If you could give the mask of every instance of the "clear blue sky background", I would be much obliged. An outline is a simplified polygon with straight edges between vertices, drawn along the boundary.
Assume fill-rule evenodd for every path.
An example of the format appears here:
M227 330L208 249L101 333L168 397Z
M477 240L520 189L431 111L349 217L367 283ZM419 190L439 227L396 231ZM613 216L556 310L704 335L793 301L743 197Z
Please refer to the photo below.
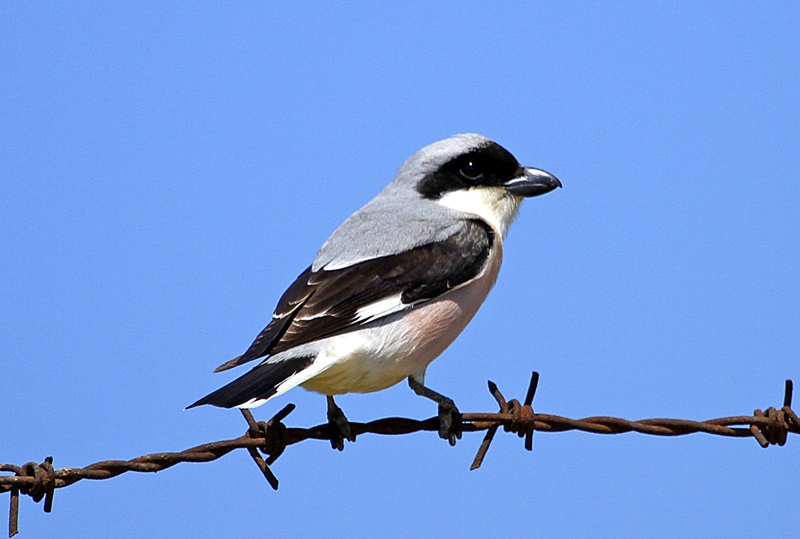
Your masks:
M564 189L526 203L508 238L504 267L495 290L463 336L428 370L428 382L467 411L496 410L484 384L492 378L509 397L523 397L530 370L542 372L536 410L576 417L604 415L706 419L781 405L784 378L800 379L800 13L797 3L553 3L531 6L507 3L323 4L283 7L241 3L184 7L154 3L51 4L6 2L0 11L0 462L19 463L54 455L57 468L180 448L240 435L246 427L238 412L207 407L186 412L181 408L233 377L210 370L243 351L268 320L277 298L339 223L383 187L406 156L426 144L459 132L484 133L512 151L524 164L544 168L562 178ZM209 464L185 464L156 475L127 475L103 482L85 482L57 492L52 515L22 499L20 537L395 537L452 535L462 537L705 537L786 536L800 517L800 439L764 451L755 442L698 435L669 439L638 435L536 434L534 453L526 453L517 437L499 434L481 471L467 471L481 437L469 434L453 449L430 433L391 438L365 435L340 454L321 441L295 445L273 466L282 488L273 493L243 451ZM401 385L381 393L338 399L351 420L364 421L389 415L429 418L436 408ZM305 427L325 421L324 397L297 389L255 411L264 420L289 401L299 405L286 423Z

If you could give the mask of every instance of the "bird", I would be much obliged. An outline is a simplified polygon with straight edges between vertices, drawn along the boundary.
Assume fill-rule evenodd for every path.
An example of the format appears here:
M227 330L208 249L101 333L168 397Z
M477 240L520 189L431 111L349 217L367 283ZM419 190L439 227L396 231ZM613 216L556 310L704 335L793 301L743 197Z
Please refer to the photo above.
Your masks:
M253 369L187 407L210 405L226 408L255 408L297 386L326 395L328 407L327 417L336 434L330 439L334 448L341 450L345 440L355 441L344 414L334 401L335 394L379 392L406 379L413 392L438 403L439 435L453 445L460 436L456 403L424 385L427 366L455 340L479 309L495 283L502 261L505 237L523 199L539 196L563 186L555 176L541 169L522 166L508 150L484 136L470 133L456 135L421 148L403 163L392 180L373 199L346 219L322 245L312 262L286 290L277 303L271 320L243 354L217 367L217 373L260 359Z

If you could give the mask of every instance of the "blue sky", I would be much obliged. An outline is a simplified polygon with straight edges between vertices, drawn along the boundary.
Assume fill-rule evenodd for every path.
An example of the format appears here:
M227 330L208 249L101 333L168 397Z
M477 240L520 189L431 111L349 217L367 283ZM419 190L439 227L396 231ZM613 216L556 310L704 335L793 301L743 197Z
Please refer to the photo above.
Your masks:
M781 405L784 378L800 379L800 10L796 4L648 3L443 3L382 5L351 3L268 6L250 3L179 6L161 3L45 4L26 2L0 6L0 426L0 462L21 463L53 455L57 468L180 448L240 435L246 426L237 412L205 408L182 412L182 408L233 377L210 370L244 350L267 321L279 296L333 229L388 182L404 159L423 145L459 132L481 132L508 148L523 163L556 173L565 188L525 203L507 241L503 271L492 294L465 333L429 368L427 382L467 411L494 411L485 381L492 378L509 397L523 398L530 370L542 373L536 410L570 416L675 417L705 419ZM282 481L279 492L271 491L243 451L209 463L77 485L57 492L52 515L23 499L20 537L128 537L379 536L704 537L782 536L797 516L799 440L764 451L755 442L696 435L668 440L638 435L536 434L533 454L501 431L480 471L467 471L481 435L467 436L453 449L430 433L394 438L364 436L341 453L313 440L290 448L272 468ZM355 422L393 415L425 418L436 410L402 385L378 394L344 396L337 401ZM286 423L305 427L325 420L325 398L297 389L255 411L263 420L290 401L299 406ZM768 507L782 517L764 518Z

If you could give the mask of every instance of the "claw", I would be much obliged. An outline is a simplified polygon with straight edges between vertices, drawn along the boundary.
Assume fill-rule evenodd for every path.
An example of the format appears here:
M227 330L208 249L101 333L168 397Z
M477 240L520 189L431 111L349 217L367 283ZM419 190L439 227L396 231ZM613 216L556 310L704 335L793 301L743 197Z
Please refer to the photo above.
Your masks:
M439 434L440 438L447 440L451 446L455 446L457 439L461 439L462 435L461 424L461 414L451 399L448 399L444 402L439 404L438 410L439 422Z
M351 442L356 442L356 437L352 432L349 422L341 409L336 405L332 396L327 396L328 407L327 414L328 421L331 426L331 447L336 450L343 451L345 439Z

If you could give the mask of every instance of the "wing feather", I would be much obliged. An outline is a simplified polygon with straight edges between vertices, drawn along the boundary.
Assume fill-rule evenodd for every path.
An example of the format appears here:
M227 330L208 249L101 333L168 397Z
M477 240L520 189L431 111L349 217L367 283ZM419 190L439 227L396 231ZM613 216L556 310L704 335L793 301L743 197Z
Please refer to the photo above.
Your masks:
M216 370L224 370L258 358L276 354L294 347L355 329L375 320L401 310L433 299L474 279L484 268L494 242L492 228L480 219L464 221L463 226L446 239L428 244L397 254L364 261L347 267L329 271L322 269L315 271L310 267L300 275L281 297L270 324L263 330L245 353L221 366ZM399 295L399 304L390 300Z

